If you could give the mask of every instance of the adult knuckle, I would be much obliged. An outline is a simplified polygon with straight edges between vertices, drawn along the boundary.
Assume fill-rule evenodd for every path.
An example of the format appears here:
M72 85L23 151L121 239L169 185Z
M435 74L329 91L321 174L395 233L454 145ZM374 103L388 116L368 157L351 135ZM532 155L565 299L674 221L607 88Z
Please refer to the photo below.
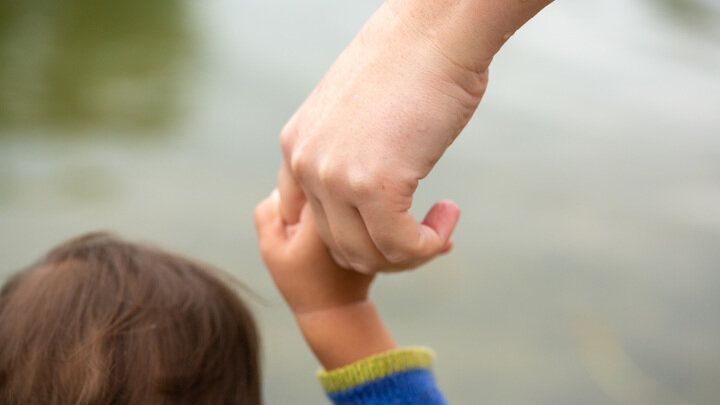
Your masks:
M301 179L306 177L312 169L312 160L308 154L304 150L304 148L299 148L292 152L291 156L290 167L292 173L296 178Z
M287 123L283 128L280 133L280 142L281 148L284 153L288 154L292 153L294 143L297 137L298 132L294 125Z
M375 171L363 168L359 168L348 173L348 187L354 196L359 197L368 197L377 194L382 188L381 176L378 175Z
M340 166L332 158L326 158L319 162L318 167L318 179L324 186L329 187L333 187L341 185L342 181L342 170Z
M359 197L364 197L372 194L375 190L375 184L373 180L368 176L364 174L360 173L361 174L355 174L348 176L348 187L354 196Z

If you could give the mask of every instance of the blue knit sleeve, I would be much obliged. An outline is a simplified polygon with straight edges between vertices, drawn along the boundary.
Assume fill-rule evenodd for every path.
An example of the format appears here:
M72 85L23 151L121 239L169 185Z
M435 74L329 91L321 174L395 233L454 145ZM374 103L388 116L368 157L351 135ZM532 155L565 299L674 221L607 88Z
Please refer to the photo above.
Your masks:
M396 350L368 358L337 370L328 372L320 370L319 379L332 403L336 405L445 405L446 401L437 386L431 368L433 355L430 350L422 348L409 348Z

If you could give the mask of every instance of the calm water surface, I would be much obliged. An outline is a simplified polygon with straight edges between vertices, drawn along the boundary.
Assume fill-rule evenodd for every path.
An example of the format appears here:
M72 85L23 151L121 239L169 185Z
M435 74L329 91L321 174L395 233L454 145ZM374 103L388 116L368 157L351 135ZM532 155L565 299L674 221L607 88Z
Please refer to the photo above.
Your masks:
M716 404L720 399L720 28L720 6L714 1L559 1L517 34L494 62L490 88L475 118L420 188L414 209L419 216L438 198L453 198L463 209L454 252L411 274L382 277L373 293L400 343L430 345L438 352L437 376L452 404ZM324 402L313 374L316 367L261 265L250 215L255 204L272 190L280 158L277 135L283 124L379 2L313 0L308 2L211 0L202 2L156 1L99 2L65 1L63 7L1 0L0 27L0 277L7 276L62 239L90 230L110 228L128 237L154 242L222 266L269 301L254 305L264 335L265 387L268 404L315 404Z

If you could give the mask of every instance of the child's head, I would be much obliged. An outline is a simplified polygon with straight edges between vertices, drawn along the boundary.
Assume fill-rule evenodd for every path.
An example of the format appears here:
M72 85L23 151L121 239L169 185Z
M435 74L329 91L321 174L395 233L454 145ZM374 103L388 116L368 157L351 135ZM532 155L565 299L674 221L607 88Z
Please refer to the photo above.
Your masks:
M236 294L209 269L192 261L152 248L122 241L107 234L99 233L83 236L60 245L36 264L18 274L7 283L0 293L0 404L259 404L261 395L258 356L258 337L251 314Z

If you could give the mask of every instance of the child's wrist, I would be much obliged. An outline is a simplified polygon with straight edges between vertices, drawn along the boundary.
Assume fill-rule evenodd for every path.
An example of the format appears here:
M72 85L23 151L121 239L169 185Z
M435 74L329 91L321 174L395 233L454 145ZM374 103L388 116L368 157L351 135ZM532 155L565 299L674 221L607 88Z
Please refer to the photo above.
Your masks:
M342 312L343 308L369 301L367 288L365 291L357 292L354 296L351 294L345 294L341 297L328 297L318 298L317 296L310 300L306 299L302 301L285 299L287 305L295 318L311 316L313 314L319 314L334 311Z
M324 368L330 370L348 365L367 357L395 349L397 346L389 332L386 328L374 304L369 300L362 300L339 306L310 311L302 311L293 313L299 327L308 344Z

